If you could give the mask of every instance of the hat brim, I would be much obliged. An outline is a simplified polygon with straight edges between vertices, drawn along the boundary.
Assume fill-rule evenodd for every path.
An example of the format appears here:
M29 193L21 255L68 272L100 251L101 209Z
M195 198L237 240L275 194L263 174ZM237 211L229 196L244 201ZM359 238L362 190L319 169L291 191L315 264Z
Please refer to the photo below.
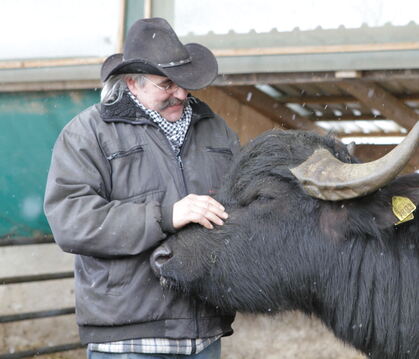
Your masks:
M169 78L180 87L189 90L198 90L209 86L215 79L218 73L218 65L215 57L210 50L200 44L192 43L185 45L192 61L181 65L170 67L162 67L142 59L138 59L123 61L123 54L115 54L108 57L102 65L101 74L101 79L103 83L112 75L128 73L141 73L165 76Z
M218 73L218 65L215 57L209 49L199 44L192 43L184 45L191 56L191 62L179 66L164 68L159 68L161 72L162 72L175 83L181 87L188 90L196 90L204 88L210 85L215 79Z
M164 76L164 74L160 71L152 64L140 59L125 61L123 59L123 53L118 53L110 56L105 60L102 66L100 75L101 77L101 81L104 82L111 76L121 74L135 73L154 74Z

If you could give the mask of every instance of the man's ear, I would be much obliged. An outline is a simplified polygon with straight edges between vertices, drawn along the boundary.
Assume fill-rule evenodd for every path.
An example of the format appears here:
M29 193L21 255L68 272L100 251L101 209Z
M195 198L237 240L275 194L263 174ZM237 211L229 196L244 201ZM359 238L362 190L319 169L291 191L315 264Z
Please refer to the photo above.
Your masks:
M129 76L128 75L125 79L128 88L136 97L137 95L137 84L136 80Z

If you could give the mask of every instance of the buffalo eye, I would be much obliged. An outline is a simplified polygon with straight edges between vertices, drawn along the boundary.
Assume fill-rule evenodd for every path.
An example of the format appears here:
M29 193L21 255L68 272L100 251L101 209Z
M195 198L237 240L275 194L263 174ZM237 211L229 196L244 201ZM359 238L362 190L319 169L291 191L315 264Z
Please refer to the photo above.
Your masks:
M257 195L256 200L261 201L270 201L274 199L275 199L273 195L261 193Z
M270 195L256 193L248 196L243 196L239 202L240 206L244 207L255 204L260 203L266 203L270 201L275 198Z

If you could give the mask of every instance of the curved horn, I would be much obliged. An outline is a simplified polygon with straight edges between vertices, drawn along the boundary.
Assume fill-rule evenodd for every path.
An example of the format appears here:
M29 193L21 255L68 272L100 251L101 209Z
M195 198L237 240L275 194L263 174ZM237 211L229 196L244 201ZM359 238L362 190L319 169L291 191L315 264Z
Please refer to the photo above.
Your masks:
M298 166L290 170L299 181L310 196L321 199L335 201L359 197L372 192L383 186L395 178L407 163L414 153L419 142L419 120L411 131L399 145L380 159L371 162L360 164L350 164L344 163L335 158L329 151L323 148L315 150L313 154L304 162Z

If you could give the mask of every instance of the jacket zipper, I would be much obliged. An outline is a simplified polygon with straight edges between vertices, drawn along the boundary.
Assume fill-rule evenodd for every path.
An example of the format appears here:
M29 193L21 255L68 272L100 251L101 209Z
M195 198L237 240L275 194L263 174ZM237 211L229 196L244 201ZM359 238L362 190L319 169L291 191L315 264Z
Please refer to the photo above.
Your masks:
M174 155L174 157L179 167L181 175L181 179L183 187L183 192L184 190L183 197L185 197L188 193L188 191L186 181L184 174L184 172L183 163L181 158L182 148L178 155L175 153L169 140L166 136L162 131L158 125L153 124L157 129L160 134L165 138L165 140L169 147L169 149ZM185 143L189 129L189 127L187 133L185 136L184 143Z
M160 127L157 126L159 132L166 140L172 153L174 154L180 169L183 184L184 192L184 197L189 193L187 187L182 158L182 154L186 144L190 136L189 136L192 120L185 135L184 141L178 155L174 152L171 144L164 133L161 131ZM199 338L199 333L198 310L198 304L196 300L194 300L194 312L196 331L196 337ZM192 349L192 354L196 353L196 345L192 344L193 348Z
M182 178L184 186L185 196L190 193L189 192L186 180L184 173L184 168L182 159L182 155L186 146L187 143L190 137L190 135L192 124L192 118L191 121L187 130L183 143L181 147L178 155L176 156L178 160L179 165L181 170ZM169 142L170 148L171 146Z
M189 126L185 135L184 141L180 149L180 151L178 155L174 152L172 146L170 142L162 131L158 125L152 122L151 125L157 128L159 133L165 138L166 142L169 146L169 148L173 154L174 154L180 169L182 182L184 191L184 196L188 195L189 193L187 186L186 179L184 173L184 168L182 158L182 154L186 144L190 136L189 135L192 124L193 119L191 117L191 122Z
M186 179L184 173L184 169L182 159L180 155L177 156L177 160L181 171L182 180L183 184L185 197L189 193L186 182Z
M166 136L162 131L159 126L153 123L152 125L156 127L158 131L165 139L168 145L170 150L175 156L176 161L179 165L180 170L184 189L184 197L189 193L187 188L186 179L184 173L184 169L183 165L182 158L183 151L186 146L188 140L190 136L189 135L192 123L192 119L185 136L184 141L181 147L178 155L174 152L172 146L170 142ZM194 311L196 331L196 337L199 338L199 334L198 311L198 304L196 300L194 302ZM196 346L195 349L196 352Z
M185 135L184 141L180 149L179 155L177 156L179 161L179 163L181 170L184 186L187 195L189 192L187 186L185 177L184 173L184 169L182 159L182 155L190 137L190 135L192 124L192 118L189 126ZM198 303L195 299L194 302L194 313L195 321L196 333L196 337L199 338L199 327L198 314L199 312ZM192 350L193 354L196 353L196 340L194 340L194 342Z
M196 331L196 337L198 338L200 337L199 334L200 333L199 328L198 314L199 312L198 303L195 299L195 315Z

